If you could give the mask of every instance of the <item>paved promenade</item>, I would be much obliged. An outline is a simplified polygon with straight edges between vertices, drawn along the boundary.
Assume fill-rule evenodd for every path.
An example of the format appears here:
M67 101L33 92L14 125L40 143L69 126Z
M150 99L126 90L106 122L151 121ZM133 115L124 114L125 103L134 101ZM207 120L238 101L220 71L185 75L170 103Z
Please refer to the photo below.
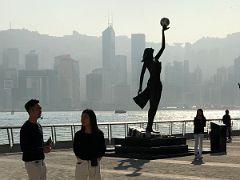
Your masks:
M142 160L122 158L104 157L101 163L102 180L122 180L126 179L135 180L152 180L156 179L165 180L175 179L184 180L225 180L229 179L236 180L240 180L240 137L233 137L233 142L227 144L227 155L211 154L204 154L203 163L197 163L193 162L193 155L189 156L172 158L153 160ZM71 150L59 150L52 152L46 156L46 162L48 170L48 180L70 180L74 179L74 174L76 158ZM27 177L23 162L21 160L21 154L0 154L0 180L26 180ZM209 141L204 139L204 147L209 147ZM187 142L189 146L193 146L193 141L191 140Z

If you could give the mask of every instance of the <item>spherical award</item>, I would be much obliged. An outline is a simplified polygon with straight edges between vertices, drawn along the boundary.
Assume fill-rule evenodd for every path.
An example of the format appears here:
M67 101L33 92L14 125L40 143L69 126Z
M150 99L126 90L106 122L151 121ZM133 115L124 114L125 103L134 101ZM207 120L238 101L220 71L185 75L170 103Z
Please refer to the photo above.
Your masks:
M163 18L162 18L160 22L161 26L167 27L170 23L169 19L165 17Z

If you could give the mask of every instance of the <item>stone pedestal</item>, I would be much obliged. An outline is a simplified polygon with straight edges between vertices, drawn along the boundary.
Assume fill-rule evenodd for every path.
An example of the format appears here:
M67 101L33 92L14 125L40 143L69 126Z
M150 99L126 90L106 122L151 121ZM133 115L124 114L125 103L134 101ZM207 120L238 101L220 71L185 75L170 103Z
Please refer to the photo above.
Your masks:
M180 156L188 154L188 147L186 144L186 138L181 137L169 136L163 136L158 132L151 133L147 133L144 129L136 128L129 128L129 132L128 136L124 139L121 145L116 145L115 148L115 153L124 157L134 158L145 159L154 159L163 158L167 157Z

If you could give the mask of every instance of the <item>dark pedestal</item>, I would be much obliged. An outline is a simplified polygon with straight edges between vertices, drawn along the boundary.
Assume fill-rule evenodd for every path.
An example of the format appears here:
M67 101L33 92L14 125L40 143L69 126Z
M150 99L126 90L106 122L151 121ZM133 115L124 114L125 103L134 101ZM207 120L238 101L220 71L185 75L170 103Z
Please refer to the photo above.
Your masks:
M215 123L211 122L211 129L210 136L211 148L211 152L214 153L226 153L226 125L225 125L221 123Z
M130 128L129 131L129 136L124 139L121 144L122 145L117 145L115 146L115 150L116 154L121 155L124 157L132 158L147 159L151 160L152 159L164 158L168 157L179 156L188 154L188 147L186 144L186 138L181 137L169 136L163 136L159 134L161 133L153 133L149 134L147 133L142 129L134 128Z

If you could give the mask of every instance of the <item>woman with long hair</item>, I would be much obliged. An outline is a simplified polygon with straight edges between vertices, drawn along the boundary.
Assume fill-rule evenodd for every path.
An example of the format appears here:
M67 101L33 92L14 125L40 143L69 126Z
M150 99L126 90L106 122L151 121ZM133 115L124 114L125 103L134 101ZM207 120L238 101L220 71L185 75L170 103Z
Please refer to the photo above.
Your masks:
M202 158L202 148L204 133L204 128L206 125L206 119L203 113L203 111L202 109L198 109L197 112L196 117L194 119L194 132L195 146L194 150L195 158L194 160L199 160L197 159L201 160Z
M159 59L163 52L165 48L165 36L164 32L170 28L166 26L162 26L162 46L161 48L155 57L153 56L154 50L155 49L150 48L146 48L144 51L143 58L142 60L143 64L140 77L140 84L137 97L133 98L137 105L138 104L143 109L149 99L150 105L150 107L148 113L148 122L146 130L147 132L151 132L153 131L152 127L155 115L161 98L162 88L162 84L160 78L161 71L162 67L162 65ZM147 68L150 74L150 77L148 81L147 86L143 92L142 91L142 86L144 75Z
M99 164L101 159L105 154L106 148L105 144L104 135L102 131L98 128L96 116L93 110L87 109L82 112L81 119L82 126L80 130L79 131L75 133L73 145L73 150L77 158L77 161L75 173L75 179L78 180L99 180L101 179L100 170L100 164Z

